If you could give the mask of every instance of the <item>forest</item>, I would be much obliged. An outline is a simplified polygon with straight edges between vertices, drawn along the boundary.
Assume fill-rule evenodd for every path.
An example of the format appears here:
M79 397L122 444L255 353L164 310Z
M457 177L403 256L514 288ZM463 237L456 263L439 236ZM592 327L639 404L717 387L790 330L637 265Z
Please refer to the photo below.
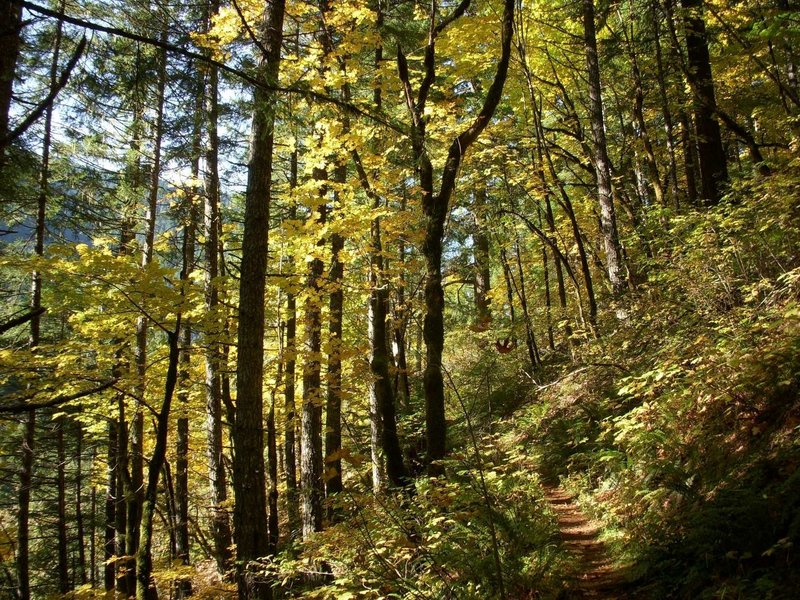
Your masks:
M793 0L0 0L0 599L205 599L794 599L800 586L800 266L800 2Z

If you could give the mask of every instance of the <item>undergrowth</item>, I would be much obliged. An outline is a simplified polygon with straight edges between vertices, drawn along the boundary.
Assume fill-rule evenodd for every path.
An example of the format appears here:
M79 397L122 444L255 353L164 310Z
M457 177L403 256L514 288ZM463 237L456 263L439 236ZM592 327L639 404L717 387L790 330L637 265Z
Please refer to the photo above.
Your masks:
M636 564L641 598L790 598L800 586L794 549L800 535L800 401L800 191L796 172L741 184L720 207L672 217L663 229L664 215L655 216L663 231L652 230L648 242L654 251L648 279L625 299L626 321L606 324L602 341L578 348L579 362L594 366L567 371L556 384L542 390L535 403L524 410L530 444L538 450L543 474L562 479L582 495L604 521L626 562Z

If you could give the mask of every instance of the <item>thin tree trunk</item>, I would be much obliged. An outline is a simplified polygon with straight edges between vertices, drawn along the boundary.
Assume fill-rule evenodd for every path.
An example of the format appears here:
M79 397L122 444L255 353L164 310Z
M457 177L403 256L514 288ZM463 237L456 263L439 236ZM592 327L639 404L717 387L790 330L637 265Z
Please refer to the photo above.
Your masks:
M115 578L114 586L118 594L124 598L128 597L127 565L124 558L126 555L128 526L127 509L127 497L131 489L129 472L128 447L129 439L124 399L120 392L116 397L117 403L118 419L115 425L116 435L115 439L116 443L115 469L116 473L115 520L114 524L115 534L113 554L118 558L112 565L112 572Z
M0 4L0 171L5 163L5 153L9 131L9 115L13 92L13 86L20 47L21 15L21 7L19 3L6 0Z
M368 324L370 344L370 366L372 377L370 384L370 403L373 458L373 488L376 493L383 488L383 459L385 459L386 476L393 487L405 487L409 485L408 473L405 467L397 431L395 400L389 372L390 359L388 350L386 325L388 306L388 293L385 283L381 281L384 267L383 263L380 218L376 217L372 222L370 234L370 290ZM379 209L379 197L373 196L373 209ZM376 451L379 443L381 452Z
M486 209L487 201L487 195L485 183L475 192L473 212L473 249L474 271L474 298L476 314L476 324L478 329L482 330L489 327L492 319L488 296L491 289L489 255L489 238L485 230L485 224L483 220L483 213Z
M22 443L22 455L19 475L16 560L17 578L17 600L27 600L31 597L29 563L29 520L36 422L35 411L28 411ZM3 136L3 143L8 129L8 115L17 56L19 49L20 8L7 2L0 9L0 42L4 51L0 64L0 132ZM51 136L53 109L49 104L45 113L39 192L37 200L37 208L34 253L42 257L44 250L46 208L49 191ZM42 279L39 271L33 271L31 279L31 291L30 308L33 314L30 323L29 346L32 353L37 352L41 335L41 305ZM50 72L50 87L55 85L62 34L62 25L60 21L57 26ZM66 568L66 559L62 560L61 530L65 525L65 520L59 519L59 589L64 581L62 567ZM63 481L59 478L59 502L63 493ZM59 447L63 454L63 436ZM0 166L3 161L2 149L0 151ZM64 461L59 461L62 469Z
M286 311L285 377L284 384L284 452L288 525L290 539L295 539L300 527L300 512L298 500L296 441L296 430L297 424L295 394L296 355L297 351L296 336L297 314L295 293L287 292ZM290 189L294 190L297 186L298 166L298 153L296 149L292 151L290 166ZM292 203L289 210L289 219L296 219L296 204ZM294 270L294 261L291 257L289 261L290 268Z
M17 589L16 600L30 600L31 596L29 565L29 525L32 473L33 469L34 446L36 425L34 411L29 411L26 416L19 475L18 500L16 561Z
M142 521L142 505L144 498L144 410L147 363L148 317L141 314L137 319L135 360L137 376L136 395L137 405L129 435L131 444L130 461L130 472L131 486L127 496L127 516L126 555L128 556L126 574L128 592L136 588L136 555L139 549L140 525ZM142 249L141 266L144 269L152 263L154 253L156 217L160 186L162 145L164 133L164 109L167 73L167 59L166 50L161 50L159 58L156 98L156 117L153 135L153 154L150 176L148 199L146 207L144 244ZM166 43L168 35L165 27L161 33L161 41Z
M644 116L644 87L637 54L632 41L632 33L628 33L627 25L624 18L619 14L624 33L624 37L631 64L631 74L634 86L634 94L633 113L638 125L637 137L641 140L644 151L646 164L650 181L658 206L666 206L666 199L653 146L649 133L649 129Z
M76 440L76 446L75 457L76 469L74 495L75 507L75 520L78 548L77 581L82 585L87 584L86 567L86 545L84 523L82 495L83 477L82 467L83 439L83 429L80 422L75 422ZM89 548L93 551L93 537ZM92 494L94 491L94 486L92 486Z
M98 584L99 574L97 558L97 508L98 504L97 499L97 485L93 484L91 489L90 502L90 545L89 562L88 566L89 570L89 583L94 589ZM97 458L98 446L93 444L91 461L92 467L93 472L97 463Z
M301 514L303 539L307 539L315 532L322 531L322 502L324 494L322 443L322 413L323 401L321 387L321 346L322 308L320 304L324 266L323 261L317 257L309 263L306 286L309 291L304 307L304 340L306 361L303 366L303 392L301 426L301 458L300 462L301 496ZM325 222L327 209L324 203L320 206L316 222L320 230ZM315 168L313 176L316 181L324 181L326 177L324 171ZM324 244L324 239L317 241L318 246Z
M267 442L268 484L267 499L269 543L269 554L274 554L277 550L279 536L278 489L278 471L277 438L275 411L276 390L274 386L270 396L270 405L266 420ZM277 382L282 377L279 363Z
M655 0L652 4L652 19L654 31L654 40L659 96L664 124L669 161L669 171L668 176L673 206L676 210L680 208L680 197L677 170L675 135L673 118L669 103L661 42L660 37L660 19Z
M66 494L66 453L64 435L64 417L60 417L56 423L57 466L56 473L57 495L57 554L58 558L57 567L59 592L63 595L70 591L70 585L68 557Z
M542 256L543 281L544 287L546 320L548 340L548 346L551 351L555 351L555 341L553 327L551 289L549 263L547 248L548 244L543 242L541 250ZM537 206L537 210L539 221L539 225L540 229L544 229L543 221L541 212L541 206ZM558 263L557 259L553 262Z
M594 0L582 0L583 14L583 30L589 88L589 114L593 138L593 161L597 179L597 189L607 273L615 296L622 293L626 286L622 261L612 189L610 162L607 149L600 77L600 70L596 38Z
M116 509L119 502L117 495L121 491L117 487L117 471L119 467L117 463L117 422L109 419L108 428L108 470L106 474L105 532L103 539L103 587L107 593L113 590L116 577L116 563L110 559L115 553L115 541L117 530L117 514Z
M159 480L166 457L168 429L172 398L178 379L179 349L179 335L181 318L179 312L175 331L167 333L169 345L169 354L163 402L156 417L156 440L152 455L148 463L148 478L143 497L140 531L140 540L135 557L136 588L136 600L157 600L158 596L154 582L151 578L152 570L152 553L153 519L155 514Z
M531 363L531 367L534 372L541 366L541 362L529 311L525 286L524 273L519 242L515 241L514 247L517 267L517 282L516 289L523 315L526 335L526 345Z
M188 566L190 562L189 531L189 498L188 483L190 423L188 413L191 361L192 331L191 324L188 318L183 320L180 332L179 385L177 395L179 406L176 433L175 493L175 556L181 565ZM198 218L196 204L200 189L196 187L187 197L183 212L184 225L183 238L183 265L180 275L185 294L193 270L195 251L195 231ZM200 119L202 103L202 94L198 94L195 113L196 117L192 149L192 177L195 182L199 180L200 143ZM191 579L183 578L176 582L176 598L185 598L192 594Z
M220 190L219 174L218 99L218 69L209 64L206 83L205 106L207 141L205 156L204 256L206 265L204 287L206 311L213 316L213 329L206 332L205 383L207 456L209 478L209 486L212 521L213 552L218 572L225 574L232 565L232 536L228 510L224 507L228 497L227 478L223 462L222 393L220 372L224 365L217 337L224 331L222 308L219 303L217 278L220 274L219 264ZM207 7L206 28L210 27L211 18L219 12L219 0L211 0Z
M332 287L329 298L329 345L327 375L327 389L325 435L325 478L326 497L330 497L342 491L342 462L339 456L342 444L341 401L342 373L342 362L341 357L343 306L344 297L342 284L343 284L344 265L339 256L344 247L344 239L339 233L333 233L330 240L331 250L331 265L329 275L329 283ZM341 183L346 181L347 170L345 166L338 166L334 173L334 181ZM338 199L338 192L334 192L334 205Z
M581 230L576 217L571 201L563 183L557 173L548 147L544 142L544 133L540 114L537 110L535 114L538 132L537 137L542 143L543 154L552 180L558 189L560 196L560 205L569 218L576 247L578 251L579 258L589 310L589 317L590 325L594 331L597 331L596 321L597 307L590 267ZM578 296L578 307L582 322L584 318L580 290L576 282L576 292Z

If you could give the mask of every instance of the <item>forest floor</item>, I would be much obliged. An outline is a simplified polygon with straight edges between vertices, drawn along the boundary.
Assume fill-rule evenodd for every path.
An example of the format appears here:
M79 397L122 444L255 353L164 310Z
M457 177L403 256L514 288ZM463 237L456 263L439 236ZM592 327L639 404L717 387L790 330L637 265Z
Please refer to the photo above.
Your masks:
M561 487L546 487L546 499L557 518L561 537L566 548L576 559L575 570L570 578L568 591L565 597L570 599L619 600L631 597L626 590L626 570L616 564L607 547L599 538L600 530L599 526L588 518L576 501L575 497Z

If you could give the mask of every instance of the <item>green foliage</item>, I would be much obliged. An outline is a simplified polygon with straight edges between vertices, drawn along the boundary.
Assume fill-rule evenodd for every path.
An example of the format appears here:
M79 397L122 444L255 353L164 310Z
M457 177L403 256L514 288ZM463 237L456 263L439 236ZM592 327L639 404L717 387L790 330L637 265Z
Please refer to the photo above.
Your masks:
M481 483L481 473L472 456L454 456L446 465L452 476L448 479L420 480L413 498L400 494L381 497L367 492L349 491L340 506L345 518L304 544L301 558L284 555L278 564L281 583L293 588L298 598L382 598L447 597L457 591L459 598L491 598L499 595L497 568L493 553L492 528L496 534L505 590L513 597L534 590L549 594L559 586L555 566L565 559L556 540L555 524L545 509L542 488L523 449L506 438L495 436L482 439L480 445L485 493ZM334 576L329 584L309 590L302 587L303 580L321 570L321 564Z

